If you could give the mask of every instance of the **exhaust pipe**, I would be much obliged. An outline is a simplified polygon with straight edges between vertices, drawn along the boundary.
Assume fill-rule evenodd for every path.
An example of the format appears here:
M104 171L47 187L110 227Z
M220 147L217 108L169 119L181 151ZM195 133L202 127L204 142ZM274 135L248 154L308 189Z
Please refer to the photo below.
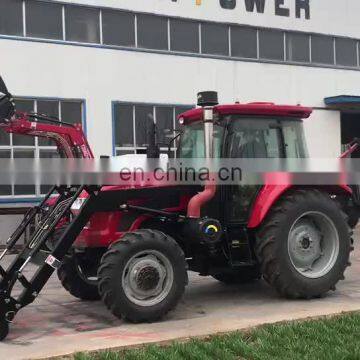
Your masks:
M198 94L198 106L203 106L204 135L205 145L205 156L206 160L211 160L214 156L213 140L214 118L214 108L218 103L218 97L217 92L207 91L209 92L202 92ZM189 202L187 212L187 216L191 218L201 218L201 208L215 196L216 192L216 185L212 182L208 182L210 183L205 184L204 190L193 197L191 199Z

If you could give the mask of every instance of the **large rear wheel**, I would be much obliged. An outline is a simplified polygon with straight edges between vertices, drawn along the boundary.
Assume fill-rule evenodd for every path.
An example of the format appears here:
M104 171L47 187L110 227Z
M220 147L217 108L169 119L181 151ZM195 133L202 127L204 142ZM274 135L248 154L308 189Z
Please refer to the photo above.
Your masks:
M340 209L327 193L312 189L310 190L299 190L284 197L271 211L267 219L257 233L256 251L265 280L277 290L281 295L292 298L311 298L321 296L330 290L334 290L338 281L344 278L344 271L349 264L349 257L352 246L351 231L347 223L346 215Z
M188 280L187 276L185 256L181 248L174 239L159 231L146 229L125 234L120 240L112 245L102 258L98 273L100 294L108 309L116 316L134 322L154 321L159 319L176 306L183 294Z

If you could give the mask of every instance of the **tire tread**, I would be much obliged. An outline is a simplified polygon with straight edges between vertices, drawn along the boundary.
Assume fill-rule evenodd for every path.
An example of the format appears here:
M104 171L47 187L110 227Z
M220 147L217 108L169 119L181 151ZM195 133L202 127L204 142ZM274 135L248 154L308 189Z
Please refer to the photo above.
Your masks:
M278 265L280 255L276 250L276 234L291 208L295 204L305 201L318 201L320 199L328 201L331 200L329 194L323 192L317 189L305 190L297 190L281 199L278 206L275 206L271 211L262 226L258 229L255 247L255 252L259 262L263 278L283 296L289 298L303 298L307 299L316 297L323 296L326 291L319 294L311 294L307 293L306 289L297 289L287 275L280 272ZM333 280L333 284L330 284L328 290L333 290L337 282L344 279L344 273L349 263L347 262L343 269ZM351 237L353 232L348 225L348 234L351 242L353 242ZM342 213L342 217L346 220L346 214Z
M98 271L99 285L99 290L102 299L106 306L116 317L124 319L134 323L142 322L146 321L150 322L159 320L175 307L183 294L186 285L188 281L186 269L186 262L184 252L175 240L161 231L149 229L141 229L124 235L121 239L115 242L109 247L109 251L103 255ZM177 284L179 296L166 306L164 306L152 314L144 314L140 311L136 312L126 308L121 304L115 301L114 287L112 283L112 272L117 266L120 260L141 242L159 242L163 246L171 248L174 255L183 266L183 273L180 277L183 279L182 283Z

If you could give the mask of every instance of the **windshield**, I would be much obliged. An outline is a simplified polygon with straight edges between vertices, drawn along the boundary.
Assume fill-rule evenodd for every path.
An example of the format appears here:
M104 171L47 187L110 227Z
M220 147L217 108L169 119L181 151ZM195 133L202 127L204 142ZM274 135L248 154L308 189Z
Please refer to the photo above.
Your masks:
M285 145L286 158L308 158L308 153L305 136L304 134L303 125L302 121L297 121L291 120L293 121L284 121L282 125Z
M231 158L307 158L307 151L303 128L302 121L298 119L242 117L238 115L232 115L224 117L223 122L228 124L226 141L225 156ZM197 122L184 127L179 143L177 157L184 158L205 158L204 131L203 122ZM218 158L221 157L223 135L225 126L214 125L214 157Z
M179 142L177 157L182 158L204 158L205 156L204 126L203 122L197 122L190 125L185 126ZM219 158L221 155L221 147L224 128L218 125L214 125L214 136L213 140L214 152L214 157Z
M307 153L304 136L302 122L298 120L290 119L259 118L257 117L247 118L233 115L227 118L229 124L228 128L227 147L227 153L230 158L302 158L307 157Z

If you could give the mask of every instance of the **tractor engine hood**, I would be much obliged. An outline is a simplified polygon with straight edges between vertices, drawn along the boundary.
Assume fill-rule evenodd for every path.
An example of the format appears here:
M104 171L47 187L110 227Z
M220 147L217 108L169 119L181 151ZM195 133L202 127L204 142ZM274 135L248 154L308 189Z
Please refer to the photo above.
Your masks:
M127 154L108 159L110 168L115 166L120 172L115 175L120 177L120 182L124 182L122 184L112 185L107 185L102 187L101 190L103 192L124 190L124 191L137 189L167 187L172 186L171 182L167 181L166 176L161 180L154 178L154 166L158 167L165 170L168 164L168 154L161 154L159 159L148 159L146 154ZM84 202L89 197L85 190L74 203L71 209L75 212L79 210ZM55 202L55 198L54 200L49 202Z

